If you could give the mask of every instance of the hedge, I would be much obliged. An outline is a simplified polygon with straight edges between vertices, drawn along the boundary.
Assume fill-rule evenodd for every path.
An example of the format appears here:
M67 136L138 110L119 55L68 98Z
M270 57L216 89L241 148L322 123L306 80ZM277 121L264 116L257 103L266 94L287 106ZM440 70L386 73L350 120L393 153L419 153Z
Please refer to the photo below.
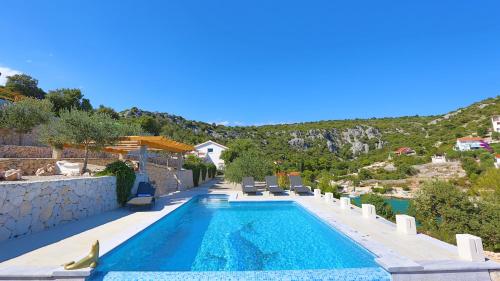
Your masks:
M124 206L130 197L132 188L135 181L136 176L134 170L122 161L116 161L107 165L105 169L97 174L98 176L111 175L116 176L116 188L117 200L120 205Z
M192 163L185 163L183 166L183 168L187 169L192 171L193 179L193 183L195 187L199 185L200 171L200 164Z
M199 165L201 172L202 181L206 181L205 180L207 176L207 165L203 163L200 163Z

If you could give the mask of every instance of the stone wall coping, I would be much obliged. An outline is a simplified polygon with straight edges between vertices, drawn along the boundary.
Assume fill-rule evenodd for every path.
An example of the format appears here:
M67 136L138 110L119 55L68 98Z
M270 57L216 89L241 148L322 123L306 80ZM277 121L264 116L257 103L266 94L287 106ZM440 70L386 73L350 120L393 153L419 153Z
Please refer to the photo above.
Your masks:
M65 160L82 160L85 158L62 158L59 160L52 158L0 158L0 161L21 160L52 160L56 161ZM88 160L111 160L116 158L88 158Z
M20 185L20 184L24 185L29 185L35 183L49 182L68 181L89 180L101 179L106 178L115 178L115 176L97 176L99 177L93 176L69 176L66 178L50 178L54 176L45 176L49 178L47 179L43 179L43 178L33 180L29 180L7 181L0 181L0 186L13 185Z

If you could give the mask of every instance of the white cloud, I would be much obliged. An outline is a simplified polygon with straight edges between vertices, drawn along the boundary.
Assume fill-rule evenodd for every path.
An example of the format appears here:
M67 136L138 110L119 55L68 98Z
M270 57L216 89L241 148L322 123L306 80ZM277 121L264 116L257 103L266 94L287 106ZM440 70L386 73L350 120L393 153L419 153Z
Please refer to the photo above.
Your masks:
M7 67L4 67L0 66L0 74L1 72L0 79L0 85L5 85L6 81L6 77L11 76L16 74L20 74L23 73L17 70L11 69Z
M235 121L223 120L225 121L219 121L207 122L212 124L213 123L217 125L230 126L242 126L244 125L243 122Z

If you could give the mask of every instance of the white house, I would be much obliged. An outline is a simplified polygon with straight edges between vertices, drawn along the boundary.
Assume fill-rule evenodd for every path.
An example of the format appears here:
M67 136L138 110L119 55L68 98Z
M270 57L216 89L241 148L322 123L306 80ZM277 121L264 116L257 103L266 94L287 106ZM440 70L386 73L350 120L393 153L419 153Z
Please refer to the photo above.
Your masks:
M500 132L500 115L496 115L498 116L494 116L491 118L493 127L493 131L496 132Z
M440 155L436 154L431 157L432 163L433 164L443 164L447 162L446 156L444 155Z
M463 138L458 138L456 144L455 149L459 151L466 151L478 149L482 148L481 144L485 141L482 138L478 137L461 137Z
M198 156L199 157L203 159L207 162L211 162L216 165L218 169L220 169L224 167L224 162L221 158L220 160L221 153L225 150L229 148L225 146L210 140L203 143L196 145L195 146L196 152Z
M495 166L496 168L500 168L500 154L496 154L495 159Z

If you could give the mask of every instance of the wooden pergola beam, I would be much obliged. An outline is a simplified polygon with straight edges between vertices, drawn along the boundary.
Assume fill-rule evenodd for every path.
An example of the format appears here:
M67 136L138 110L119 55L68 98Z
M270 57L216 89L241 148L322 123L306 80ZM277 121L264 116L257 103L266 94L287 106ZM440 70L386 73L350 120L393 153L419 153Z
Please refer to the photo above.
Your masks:
M158 136L128 136L120 139L116 144L109 146L105 147L103 150L107 152L114 153L123 153L132 151L139 150L141 146L146 146L148 150L153 151L158 151L162 150L175 153L183 153L191 151L195 149L194 146L170 140L164 137ZM64 147L72 147L81 149L84 147L80 145L75 145L65 144Z

